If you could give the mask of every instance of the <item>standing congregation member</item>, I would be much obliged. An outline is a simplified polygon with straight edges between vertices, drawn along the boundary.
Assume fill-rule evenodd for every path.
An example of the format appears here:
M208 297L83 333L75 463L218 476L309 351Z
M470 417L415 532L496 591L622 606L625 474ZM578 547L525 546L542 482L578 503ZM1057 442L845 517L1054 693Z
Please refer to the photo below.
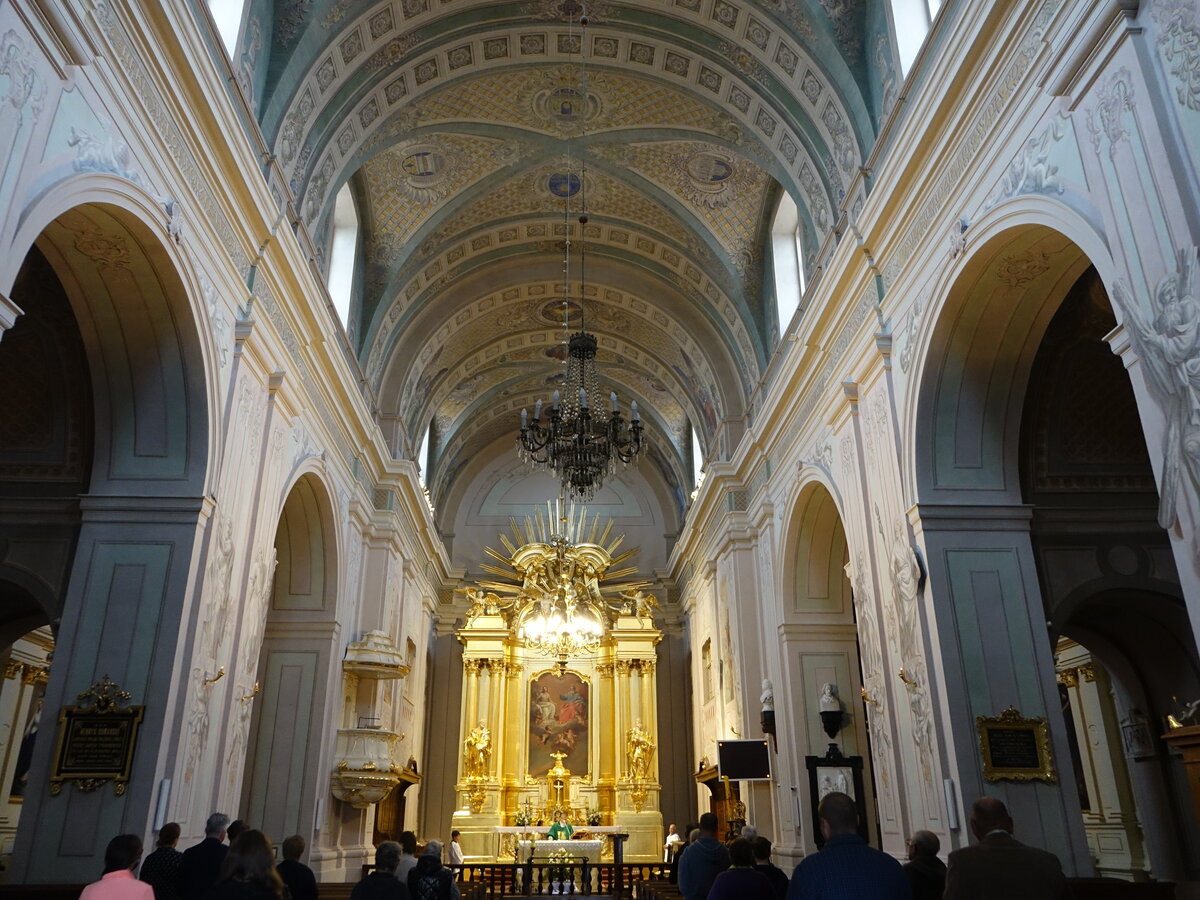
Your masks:
M285 889L275 865L274 848L262 832L255 830L244 830L230 846L221 867L220 875L216 883L205 895L206 900L283 900Z
M751 841L745 838L737 838L730 844L728 850L731 863L730 867L717 875L707 896L707 900L743 900L743 898L761 898L765 900L772 896L772 886L765 875L754 868L754 854Z
M914 900L941 900L944 894L946 871L946 866L938 857L940 842L937 836L929 831L924 830L915 832L908 844L908 862L903 867L910 882Z
M463 865L465 860L462 848L459 841L460 833L457 829L451 832L451 841L448 848L449 852L449 863L453 866L459 866Z
M396 867L402 857L402 848L397 842L385 841L376 848L375 863L375 870L367 874L351 891L350 900L409 900L411 895L407 886L399 882L395 876Z
M215 884L220 873L222 864L229 849L224 843L230 818L222 813L212 813L205 824L205 839L184 851L178 869L179 895L185 900L201 900L206 892Z
M154 900L154 891L150 885L135 878L133 871L142 858L142 838L132 834L124 834L112 838L106 848L104 869L101 879L85 887L80 896L80 900Z
M182 830L176 822L164 824L159 833L157 848L143 861L140 871L140 879L150 885L153 889L155 900L179 900L178 871L183 854L175 848Z
M458 888L448 869L443 866L441 860L442 847L439 841L432 840L427 843L423 854L409 875L409 892L413 900L456 900L459 896Z
M771 863L770 858L772 843L766 837L760 836L753 840L751 844L755 861L755 869L763 874L768 880L773 888L775 900L785 900L788 891L789 883L788 876L783 870Z
M889 855L869 846L857 832L858 814L854 800L846 794L834 791L822 798L818 807L818 818L826 843L820 851L803 859L794 871L787 896L792 900L912 900L908 881L898 861Z
M993 797L982 797L972 807L970 826L978 844L951 852L949 856L944 897L948 900L988 900L1019 897L1023 900L1062 900L1071 896L1060 862L1054 854L1018 842L1013 836L1013 823L1003 802Z
M277 870L289 893L292 900L317 900L317 885L314 873L309 867L299 861L305 849L305 839L299 834L284 839L281 849L284 860L277 865Z
M400 860L396 867L395 874L396 879L407 886L409 874L415 866L418 860L416 855L418 844L415 834L411 831L406 830L401 833L399 840L402 851Z
M730 867L730 851L717 839L718 819L712 812L703 814L700 818L697 837L683 852L678 861L678 887L685 900L705 900L718 874Z

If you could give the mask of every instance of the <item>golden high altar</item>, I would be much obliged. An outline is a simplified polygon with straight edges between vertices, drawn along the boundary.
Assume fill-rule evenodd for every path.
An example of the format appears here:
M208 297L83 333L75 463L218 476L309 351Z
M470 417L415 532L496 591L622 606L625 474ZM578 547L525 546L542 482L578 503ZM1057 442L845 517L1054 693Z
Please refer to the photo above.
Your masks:
M484 571L503 579L464 589L473 603L457 636L464 648L464 681L458 809L453 818L467 856L477 860L512 859L521 826L550 826L558 814L580 833L628 832L624 856L631 861L660 860L664 835L659 800L655 674L656 647L662 636L652 620L657 601L642 590L648 583L618 580L636 574L636 567L620 568L637 550L617 554L623 535L610 540L612 522L588 521L586 508L549 506L546 513L511 522L515 544L506 533L499 536L506 553L487 548L488 555L502 565L483 565Z

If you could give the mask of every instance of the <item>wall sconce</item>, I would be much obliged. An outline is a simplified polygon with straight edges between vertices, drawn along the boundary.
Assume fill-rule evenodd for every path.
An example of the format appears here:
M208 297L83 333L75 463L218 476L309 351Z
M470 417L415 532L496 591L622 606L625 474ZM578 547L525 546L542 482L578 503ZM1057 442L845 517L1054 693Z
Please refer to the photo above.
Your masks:
M868 694L865 686L860 686L860 697L865 703L878 706L879 702Z
M222 679L226 673L226 668L222 665L213 676L203 679L203 683L207 685L213 684Z
M917 686L917 682L909 677L904 667L901 667L898 672L898 676L904 684L911 688Z

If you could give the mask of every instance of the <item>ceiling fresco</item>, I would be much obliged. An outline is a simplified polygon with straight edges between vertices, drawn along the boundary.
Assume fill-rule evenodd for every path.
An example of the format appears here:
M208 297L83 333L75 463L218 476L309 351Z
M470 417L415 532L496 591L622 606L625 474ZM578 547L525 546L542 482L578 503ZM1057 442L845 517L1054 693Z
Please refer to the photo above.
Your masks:
M860 0L602 0L582 5L575 0L252 0L239 60L264 134L284 169L324 265L336 196L347 183L355 196L360 227L353 312L347 330L383 418L401 425L393 438L397 455L411 456L430 425L437 450L431 485L435 502L485 449L515 437L518 411L548 396L562 376L564 275L570 330L583 321L599 340L598 371L603 388L640 404L654 450L642 464L680 494L693 428L710 459L724 430L744 428L753 393L778 339L770 274L769 228L782 191L799 206L801 247L814 255L845 208L897 80L879 5ZM586 195L587 223L577 221Z

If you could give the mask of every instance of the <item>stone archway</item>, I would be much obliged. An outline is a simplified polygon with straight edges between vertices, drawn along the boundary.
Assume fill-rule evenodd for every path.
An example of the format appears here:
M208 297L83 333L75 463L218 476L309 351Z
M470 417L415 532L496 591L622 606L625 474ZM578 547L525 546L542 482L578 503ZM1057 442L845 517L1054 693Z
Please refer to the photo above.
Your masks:
M258 577L272 586L261 595L269 599L265 608L255 607L244 610L242 649L249 662L257 655L257 678L251 692L238 700L246 739L241 816L277 841L298 833L311 845L318 818L318 799L327 796L328 757L337 725L331 686L340 683L338 644L341 629L337 621L337 552L332 503L322 481L312 473L303 475L292 487L283 505L275 535L273 550L257 564ZM232 765L240 765L241 748L231 747L228 755Z
M1118 327L1109 298L1095 269L1087 269L1069 289L1045 331L1032 364L1022 412L1020 467L1022 498L1032 511L1031 538L1046 615L1056 644L1060 689L1065 695L1082 759L1080 797L1089 844L1101 875L1131 879L1196 877L1183 862L1200 854L1200 846L1187 847L1190 810L1162 802L1163 796L1188 794L1182 768L1156 735L1134 747L1121 732L1122 717L1128 732L1143 723L1162 722L1172 712L1171 695L1193 696L1200 688L1200 666L1167 533L1156 520L1159 498L1129 375L1105 339ZM1086 651L1064 649L1064 638L1073 636ZM1064 667L1063 658L1084 659L1089 661ZM1129 768L1139 769L1135 790ZM1105 662L1111 660L1113 688Z
M860 691L882 695L878 687L883 667L878 614L869 592L855 591L857 580L840 508L829 488L818 482L809 482L801 490L792 509L790 525L784 537L785 561L779 613L784 689L777 692L776 716L781 748L788 746L793 779L801 794L802 819L797 825L805 834L800 847L806 854L817 849L808 812L818 799L810 796L804 756L823 756L833 739L845 756L863 756L868 833L876 844L880 835L877 788L888 793L891 808L895 810L893 768L890 752L894 724L877 707L870 721L871 737ZM836 684L843 711L842 728L832 740L823 728L819 699L824 684ZM790 852L786 846L781 846L781 856Z
M38 743L22 811L28 825L19 829L9 878L15 881L84 881L93 875L108 835L148 831L159 782L173 748L166 736L174 716L176 663L186 641L187 591L204 505L209 430L206 375L197 320L175 253L145 216L147 198L111 189L110 178L53 193L26 216L26 223L43 222L12 289L12 300L29 318L27 326L19 318L0 344L0 357L37 345L50 349L39 364L62 404L28 411L26 436L41 436L24 449L39 477L21 482L10 474L1 493L24 539L40 542L41 550L27 554L45 620L56 626L56 664L44 696L47 708L62 706L107 674L149 710L132 763L141 776L118 798L110 788L89 794L68 786L59 797L50 797L47 780L54 741ZM21 448L11 434L5 453L11 466ZM75 205L49 208L70 195ZM17 339L26 326L30 340Z
M1091 874L1092 864L1083 832L1066 727L1061 715L1050 640L1030 534L1031 512L1021 496L1020 465L1021 416L1032 365L1050 320L1073 285L1092 263L1079 244L1048 224L1015 224L1016 216L1005 213L981 236L979 247L964 260L934 322L917 384L909 454L918 504L909 514L917 539L924 544L934 647L931 657L942 689L940 717L948 762L959 796L958 814L963 818L975 796L995 795L1006 801L1023 836L1059 855L1068 873ZM1027 716L1047 718L1058 786L984 781L975 717L997 715L1010 706ZM969 840L964 830L955 842Z

